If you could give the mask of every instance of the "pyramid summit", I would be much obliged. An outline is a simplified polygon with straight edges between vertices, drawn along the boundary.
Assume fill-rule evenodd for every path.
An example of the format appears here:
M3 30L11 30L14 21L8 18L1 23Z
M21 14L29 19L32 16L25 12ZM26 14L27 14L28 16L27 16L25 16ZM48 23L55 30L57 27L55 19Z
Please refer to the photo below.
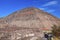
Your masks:
M4 33L8 33L5 35L10 34L11 35L11 39L9 40L13 40L12 36L14 37L18 37L19 34L20 38L22 34L22 37L25 37L27 34L29 37L32 36L39 36L37 37L42 36L43 36L43 31L46 30L51 30L51 27L55 25L59 26L60 24L60 19L59 19L56 17L48 13L41 10L37 8L31 7L27 8L24 9L20 10L19 10L11 14L4 18L0 19L0 30L1 28L0 33L3 32ZM17 40L17 38L15 39ZM31 35L31 33L32 33L32 34ZM14 34L15 35L13 35L13 34ZM31 36L29 36L29 35L30 35Z

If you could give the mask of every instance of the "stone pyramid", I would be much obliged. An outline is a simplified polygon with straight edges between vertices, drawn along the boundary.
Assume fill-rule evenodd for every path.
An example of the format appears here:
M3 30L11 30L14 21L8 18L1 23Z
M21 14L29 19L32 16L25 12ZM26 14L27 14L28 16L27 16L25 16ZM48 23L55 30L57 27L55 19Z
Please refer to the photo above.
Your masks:
M25 8L26 9L18 10L18 11L12 13L13 13L5 17L0 19L0 35L2 36L0 38L1 38L3 35L4 37L7 36L7 39L6 40L9 40L8 37L10 38L10 40L18 40L18 39L21 40L21 38L25 38L25 37L31 38L31 37L42 37L43 36L43 32L42 32L43 30L51 30L51 28L53 25L56 25L59 26L60 25L60 19L46 12L43 11L37 8L34 8L34 7ZM5 40L5 39L4 39Z

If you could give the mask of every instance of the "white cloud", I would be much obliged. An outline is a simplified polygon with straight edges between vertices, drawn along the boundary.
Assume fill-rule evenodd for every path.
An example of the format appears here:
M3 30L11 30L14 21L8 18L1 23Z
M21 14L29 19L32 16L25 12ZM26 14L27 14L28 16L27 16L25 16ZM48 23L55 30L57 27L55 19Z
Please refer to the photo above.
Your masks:
M44 12L52 13L56 11L57 10L45 8L38 8L40 9L46 11Z
M57 1L51 1L47 3L41 6L44 6L42 7L47 6L54 5L58 3Z
M45 8L38 8L41 10L45 10Z
M50 13L55 12L55 10L48 10L46 11Z

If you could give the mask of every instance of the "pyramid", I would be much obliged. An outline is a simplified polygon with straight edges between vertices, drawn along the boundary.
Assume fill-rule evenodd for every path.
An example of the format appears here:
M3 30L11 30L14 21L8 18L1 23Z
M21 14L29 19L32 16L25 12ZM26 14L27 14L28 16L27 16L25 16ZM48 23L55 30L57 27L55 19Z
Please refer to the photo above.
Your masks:
M16 40L20 38L21 36L22 34L22 38L23 37L27 36L25 37L31 36L33 37L34 36L43 36L43 32L41 31L46 30L51 30L54 25L55 25L59 26L60 24L60 19L46 12L44 12L44 11L37 8L31 7L27 8L24 9L20 10L19 10L15 12L14 12L11 14L5 17L0 19L0 33L3 33L5 35L9 34L12 35L13 38L9 39L12 40ZM20 36L20 37L19 37L15 39L13 39L19 35ZM27 34L28 34L29 35L27 35Z

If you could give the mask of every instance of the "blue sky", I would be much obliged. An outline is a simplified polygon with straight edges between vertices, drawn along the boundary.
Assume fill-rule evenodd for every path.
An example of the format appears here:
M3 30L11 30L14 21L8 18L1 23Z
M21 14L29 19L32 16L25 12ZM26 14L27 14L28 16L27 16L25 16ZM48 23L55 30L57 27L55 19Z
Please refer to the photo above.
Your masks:
M53 15L59 18L60 18L60 0L0 0L0 17L4 17L16 11L24 8L33 6L45 11L52 14Z

